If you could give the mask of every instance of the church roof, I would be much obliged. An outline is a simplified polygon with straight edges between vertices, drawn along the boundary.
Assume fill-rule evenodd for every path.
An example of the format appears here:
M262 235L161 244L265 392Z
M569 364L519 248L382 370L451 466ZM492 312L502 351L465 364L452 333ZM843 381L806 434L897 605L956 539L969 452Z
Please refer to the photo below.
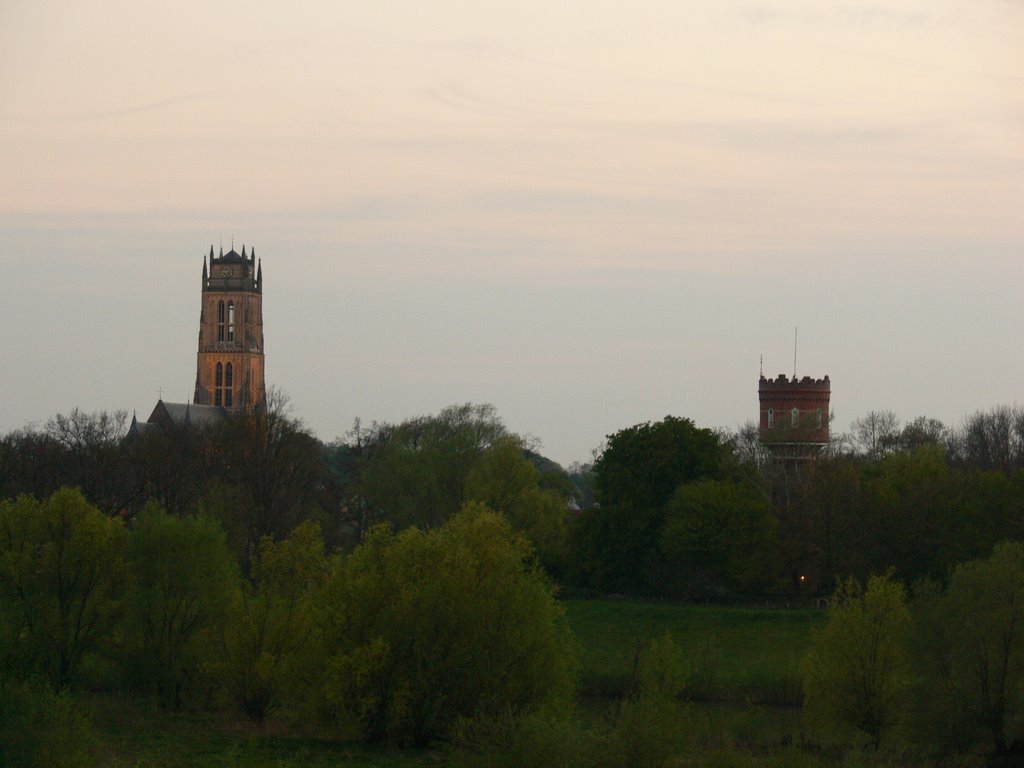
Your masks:
M218 423L226 418L227 412L221 406L209 405L200 405L189 403L176 403L166 402L161 399L156 405L148 420L149 424L164 423L170 423L176 425L187 425L204 426Z

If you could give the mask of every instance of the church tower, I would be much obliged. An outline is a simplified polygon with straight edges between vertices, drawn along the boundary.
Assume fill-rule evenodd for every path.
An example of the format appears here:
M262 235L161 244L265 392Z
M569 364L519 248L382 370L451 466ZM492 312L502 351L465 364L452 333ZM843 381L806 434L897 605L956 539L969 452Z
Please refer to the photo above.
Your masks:
M247 257L244 244L240 255L232 249L215 257L211 246L208 265L204 255L202 278L202 297L194 404L220 406L231 413L250 413L265 406L264 349L262 308L262 269L255 256L255 248Z

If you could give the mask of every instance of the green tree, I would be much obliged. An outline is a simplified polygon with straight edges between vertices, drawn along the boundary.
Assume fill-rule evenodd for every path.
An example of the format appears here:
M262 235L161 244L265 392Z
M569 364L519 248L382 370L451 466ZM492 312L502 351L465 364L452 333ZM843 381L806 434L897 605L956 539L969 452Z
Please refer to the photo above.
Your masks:
M410 419L398 425L374 424L369 435L361 437L362 451L358 495L369 511L370 518L375 522L390 522L398 531L411 524L426 528L440 526L464 504L466 478L486 450L508 434L493 406L466 404L446 408L436 415Z
M251 580L237 592L221 636L221 658L213 669L240 708L253 720L260 722L278 707L289 690L298 696L313 687L310 669L318 664L321 658L315 654L316 607L326 580L328 563L324 553L323 539L318 525L307 522L297 527L285 541L275 541L267 536L262 538L252 566Z
M600 746L597 765L612 768L627 766L642 768L657 768L675 763L686 742L686 733L684 729L684 710L679 700L688 677L680 651L669 633L660 638L654 639L638 650L635 658L633 680L630 693L614 709L610 717L608 736Z
M87 768L99 764L96 735L82 706L72 696L69 690L54 691L50 686L39 681L17 681L0 677L0 764L6 768Z
M1010 764L1009 757L1024 755L1024 544L1017 542L999 544L988 559L966 562L957 567L944 594L934 587L921 589L914 602L915 633L914 656L919 682L914 694L916 731L926 744L966 750L978 747L991 756L994 764Z
M664 516L664 506L681 484L704 479L720 479L729 450L711 430L698 428L688 419L669 416L659 422L639 424L611 435L593 467L599 505L584 512L573 522L570 538L570 578L577 584L607 591L642 592L661 592L660 578L651 579L664 560L658 550Z
M105 641L119 619L125 564L125 531L119 520L106 517L76 490L62 488L42 503L25 495L14 501L0 501L0 618L3 623L4 662L44 672L57 689L72 681L84 656Z
M543 564L551 571L560 573L565 556L567 504L565 498L556 491L541 489L539 473L534 463L525 455L521 441L512 435L497 439L483 454L467 475L464 494L467 501L476 501L506 515L514 528L526 534L534 545Z
M151 685L164 706L181 707L186 686L197 677L203 663L209 661L209 650L216 632L223 623L237 576L235 563L227 547L224 532L216 521L206 518L172 518L153 501L145 507L128 538L127 557L130 584L126 601L125 660L130 685Z
M767 499L757 490L748 485L729 481L703 481L680 486L667 505L660 543L665 562L663 581L680 596L723 598L767 589L774 577L776 561L776 522Z
M697 428L690 419L668 416L659 422L638 424L608 436L606 447L594 464L599 500L602 505L622 506L637 509L657 509L662 507L680 484L701 479L718 479L721 474L722 461L726 450L712 430Z
M272 390L267 397L267 408L250 415L230 417L220 429L213 432L209 448L219 462L218 473L223 481L236 487L240 491L241 505L235 510L236 522L246 541L246 556L258 547L262 537L266 534L279 539L287 536L292 529L322 508L321 491L329 480L329 473L319 442L299 420L291 417L288 395ZM239 534L229 529L229 537L234 538Z
M852 577L841 583L833 595L827 624L814 635L811 648L804 661L805 710L813 722L827 726L850 726L867 735L876 748L891 730L902 714L909 677L906 647L910 618L903 586L886 576L872 576L865 591Z
M571 639L549 581L535 563L528 540L512 531L506 519L479 504L469 504L442 527L426 532L412 527L396 535L385 527L375 527L352 554L338 562L327 591L324 639L327 660L323 692L327 704L337 716L358 721L364 736L372 741L387 738L420 745L446 735L456 718L526 710L546 701L568 701L572 691L575 666Z

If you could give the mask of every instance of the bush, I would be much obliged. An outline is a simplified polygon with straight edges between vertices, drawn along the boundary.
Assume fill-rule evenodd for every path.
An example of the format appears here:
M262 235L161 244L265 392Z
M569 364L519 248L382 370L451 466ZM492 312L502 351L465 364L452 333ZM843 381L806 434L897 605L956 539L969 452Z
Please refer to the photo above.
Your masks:
M611 768L628 765L632 768L659 768L671 764L686 746L685 709L680 702L679 698L686 684L687 674L679 651L670 635L666 634L661 638L650 641L644 648L638 650L634 666L633 684L630 695L617 706L612 719L612 727L606 738L597 742L596 765Z
M989 558L960 564L953 573L945 594L933 585L924 584L915 592L913 654L918 677L914 692L913 729L920 742L934 751L973 751L987 755L993 764L1020 764L1024 759L1024 544L1018 542L999 544Z
M326 578L327 563L320 527L308 521L296 528L287 540L276 542L266 535L261 541L254 560L251 581L236 591L227 622L221 634L221 658L212 669L244 713L254 721L261 722L280 705L286 692L291 691L299 698L310 685L309 676L317 673L301 674L299 667L316 667L321 658L314 652L310 652L315 634L314 607Z
M524 714L507 711L500 714L458 719L452 730L449 754L457 768L526 768L530 766L543 766L547 768L582 768L593 764L590 734L584 731L575 720L563 716L534 712Z
M869 737L876 748L900 717L909 680L905 648L910 619L903 586L885 575L870 578L866 592L852 577L841 584L833 596L827 625L815 635L804 665L805 710L813 723L823 726L851 726Z
M390 739L420 745L445 736L457 717L524 711L543 702L568 701L573 691L575 664L574 646L549 580L535 562L529 542L512 532L506 519L479 504L468 504L442 527L426 533L412 527L396 536L386 527L373 528L362 545L338 564L327 590L324 641L327 664L323 690L326 703L338 718L348 717L359 723L363 736L370 740Z
M96 738L88 721L68 691L57 693L45 683L8 681L0 685L0 765L12 768L76 768L94 765Z
M120 617L120 600L124 577L125 531L119 520L108 518L74 489L63 488L41 503L28 495L0 503L0 620L3 644L0 660L6 668L41 672L59 689L72 682L83 658L107 639Z
M128 560L130 580L126 613L124 661L131 688L150 687L164 706L182 707L187 686L196 680L204 663L211 661L210 650L215 633L224 622L231 593L237 577L235 564L227 547L225 534L217 522L206 518L180 518L170 516L155 503L149 503L142 512L137 525L128 538Z

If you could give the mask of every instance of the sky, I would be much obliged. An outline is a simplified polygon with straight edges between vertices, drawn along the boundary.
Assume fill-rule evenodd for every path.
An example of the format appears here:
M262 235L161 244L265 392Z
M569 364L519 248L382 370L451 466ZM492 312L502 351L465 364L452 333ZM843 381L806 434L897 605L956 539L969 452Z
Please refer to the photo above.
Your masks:
M254 247L263 262L267 383L290 396L293 413L325 441L346 434L355 420L396 422L462 402L493 403L510 429L540 442L542 452L560 462L587 461L608 433L668 414L692 418L699 426L733 428L757 417L757 376L794 373L794 329L799 327L795 373L831 379L835 432L871 410L890 409L906 421L923 414L956 426L970 412L1024 400L1024 0L650 0L301 2L0 0L0 433L43 422L57 412L127 409L145 419L157 400L186 401L194 391L202 261L209 248Z

